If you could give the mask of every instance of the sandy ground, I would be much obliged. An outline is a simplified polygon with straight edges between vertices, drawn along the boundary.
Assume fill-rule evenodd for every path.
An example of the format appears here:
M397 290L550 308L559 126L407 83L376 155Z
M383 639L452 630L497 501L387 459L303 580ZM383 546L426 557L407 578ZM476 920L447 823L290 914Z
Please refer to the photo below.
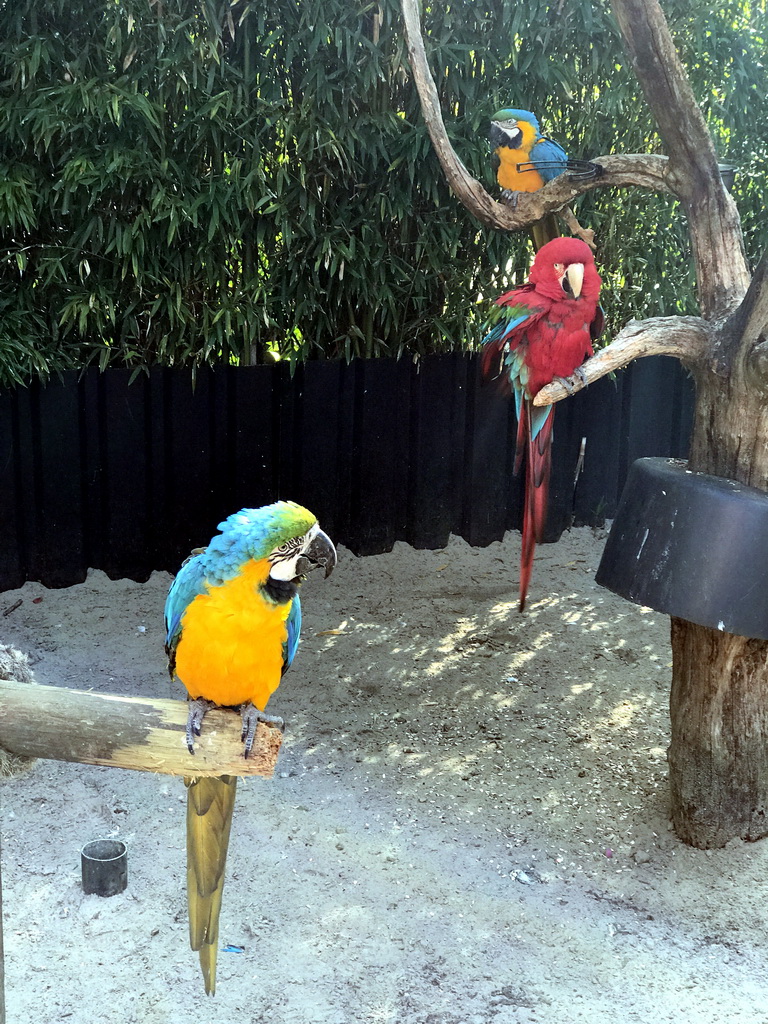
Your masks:
M593 579L605 536L581 528L538 552L528 613L515 610L519 535L481 550L454 538L443 551L416 551L399 543L391 554L359 559L342 549L338 569L328 581L312 578L304 588L305 629L298 659L269 707L288 721L275 779L240 782L222 913L221 945L244 946L244 952L220 952L217 996L205 997L196 956L188 949L184 887L184 787L168 777L44 761L26 775L1 783L8 1024L93 1024L104 1019L139 1024L239 1021L278 1024L474 1024L610 1022L767 1024L766 895L768 844L741 844L708 853L685 848L669 829L666 783L669 667L668 621L598 588ZM23 604L0 620L0 639L29 653L38 682L132 694L183 697L165 675L161 622L168 575L139 584L95 572L80 586L51 592L36 584L0 595L0 613L22 597ZM130 848L127 892L109 899L82 895L78 851L88 839L119 836Z

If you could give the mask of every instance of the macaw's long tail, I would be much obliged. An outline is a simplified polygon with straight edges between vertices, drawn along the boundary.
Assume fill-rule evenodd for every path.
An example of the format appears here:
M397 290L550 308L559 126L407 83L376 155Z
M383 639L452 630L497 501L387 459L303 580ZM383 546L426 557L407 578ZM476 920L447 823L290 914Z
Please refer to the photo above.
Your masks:
M224 776L184 779L188 789L187 812L187 874L190 941L192 949L198 951L207 994L215 994L215 985L218 931L226 861L236 790L237 777Z
M527 399L522 405L518 431L518 441L516 457L516 470L521 460L521 440L526 439L526 464L519 593L519 611L523 613L531 577L536 543L541 543L546 523L551 463L551 445L554 408L535 408Z
M544 244L560 236L560 232L556 216L552 213L548 213L540 220L534 223L529 229L534 244L535 252L541 249Z

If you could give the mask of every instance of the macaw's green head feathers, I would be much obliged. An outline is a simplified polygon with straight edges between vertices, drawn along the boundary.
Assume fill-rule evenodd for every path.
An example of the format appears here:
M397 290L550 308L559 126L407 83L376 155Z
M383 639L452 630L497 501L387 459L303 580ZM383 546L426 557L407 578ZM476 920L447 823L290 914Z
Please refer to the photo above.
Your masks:
M541 138L539 122L532 112L515 108L502 108L491 117L490 138L493 148L506 146L512 149L530 149L533 144Z
M222 538L228 541L230 545L244 545L251 557L257 560L266 557L276 548L306 534L318 521L310 511L294 502L279 501L272 504L254 509L244 509L231 515L218 526L222 533Z
M495 122L500 122L523 121L529 123L539 132L539 122L535 115L531 112L526 110L515 108L502 108L493 115L491 120Z
M320 529L316 518L310 511L294 502L279 501L257 509L244 509L230 516L218 526L221 531L209 544L204 556L206 575L210 582L222 582L238 573L246 561L267 559L270 564L270 579L283 582L295 581L314 568L323 567L327 577L336 565L336 553L332 542Z

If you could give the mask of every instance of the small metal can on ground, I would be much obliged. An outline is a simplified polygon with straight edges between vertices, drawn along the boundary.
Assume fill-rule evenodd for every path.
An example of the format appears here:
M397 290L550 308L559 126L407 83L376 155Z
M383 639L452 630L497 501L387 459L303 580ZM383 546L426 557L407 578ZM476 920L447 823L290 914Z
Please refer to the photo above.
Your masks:
M89 841L82 849L81 854L82 886L85 893L108 897L124 891L127 884L127 849L123 841L111 839Z

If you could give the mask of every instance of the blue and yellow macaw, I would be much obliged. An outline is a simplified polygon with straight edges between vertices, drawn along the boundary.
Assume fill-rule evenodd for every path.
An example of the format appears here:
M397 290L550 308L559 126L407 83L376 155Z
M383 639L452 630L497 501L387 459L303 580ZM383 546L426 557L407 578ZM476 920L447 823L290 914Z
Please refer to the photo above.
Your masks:
M588 161L570 159L561 146L541 134L538 120L531 111L513 108L503 108L493 115L489 132L497 181L501 188L503 197L514 207L519 193L535 192L549 181L566 172L574 179L592 178L602 173L602 166ZM532 226L531 233L536 251L547 242L560 235L554 214L548 214Z
M296 503L282 501L257 509L244 509L219 524L220 533L184 563L170 588L165 607L166 643L170 674L179 678L191 698L186 735L189 751L194 752L194 735L199 735L206 711L219 705L241 711L245 757L250 753L258 722L282 727L282 720L264 713L268 701L294 659L299 641L301 610L298 589L309 571L321 566L328 577L337 562L335 549L311 512ZM207 993L214 994L218 931L226 859L237 777L184 779L188 789L187 824L187 874L191 949L198 950Z
M532 112L513 108L505 108L496 112L491 119L490 135L496 166L496 176L506 198L511 198L517 193L538 191L546 182L567 171L568 161L566 153L558 144L542 136L538 120Z
M538 120L532 112L514 108L504 108L493 114L489 135L492 147L497 181L501 188L503 197L514 205L518 194L522 192L535 192L546 183L567 170L568 160L566 153L558 144L542 136ZM549 214L533 226L531 232L536 250L559 235L554 215Z

